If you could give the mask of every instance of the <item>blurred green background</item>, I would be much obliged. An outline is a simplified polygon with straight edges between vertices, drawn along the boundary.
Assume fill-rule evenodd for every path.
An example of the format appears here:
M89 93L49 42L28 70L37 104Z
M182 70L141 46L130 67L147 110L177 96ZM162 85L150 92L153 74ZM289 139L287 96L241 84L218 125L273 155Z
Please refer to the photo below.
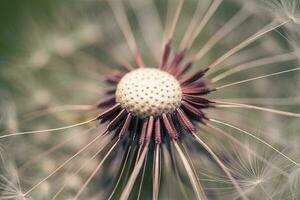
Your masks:
M55 0L1 0L0 3L0 61L2 65L9 61L13 55L17 53L22 51L23 46L22 41L22 35L26 29L26 25L29 21L33 21L41 23L51 20L51 12L55 7L56 4L63 1Z

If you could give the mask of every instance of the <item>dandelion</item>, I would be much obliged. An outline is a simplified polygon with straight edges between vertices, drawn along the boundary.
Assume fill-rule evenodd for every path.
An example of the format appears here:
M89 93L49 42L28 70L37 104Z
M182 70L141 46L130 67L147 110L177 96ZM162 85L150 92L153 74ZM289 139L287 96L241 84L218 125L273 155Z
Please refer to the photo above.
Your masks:
M256 1L264 5L266 9L271 9L275 14L276 15L281 18L288 18L292 20L295 23L299 24L299 18L300 20L299 12L300 4L299 0L291 0L287 1L281 0L265 0L261 1Z
M289 90L296 91L277 80L270 84L267 80L287 75L294 76L300 69L298 65L299 51L291 42L297 39L283 34L283 29L297 37L297 27L299 23L298 16L299 1L262 1L273 11L267 15L262 12L263 8L257 3L215 0L208 2L199 1L151 2L106 0L106 2L92 2L105 8L109 7L125 39L129 52L124 50L123 42L119 47L106 45L106 49L119 68L110 70L101 78L103 90L97 91L103 96L96 104L55 106L51 106L51 94L47 99L42 101L45 108L27 116L27 120L39 119L49 114L56 116L62 121L69 121L60 116L61 112L78 111L81 119L85 112L94 116L78 123L55 128L48 128L32 131L14 132L0 135L0 140L35 135L38 142L29 141L32 148L44 144L51 147L39 154L25 161L18 170L25 175L36 164L36 171L41 173L28 183L24 182L24 189L19 186L18 190L6 189L0 198L7 199L7 190L16 193L11 197L17 197L17 191L22 191L22 198L36 197L41 198L39 190L44 186L49 199L100 199L150 199L164 199L168 198L181 199L280 199L289 191L291 199L299 197L297 189L299 182L299 162L291 152L282 148L290 144L291 140L295 141L294 149L298 149L299 137L278 131L285 123L277 123L284 117L290 124L294 120L298 123L300 115L297 111L284 110L265 106L297 106L299 97L264 98L271 87L273 94L281 95ZM77 63L105 65L87 53L86 47L94 46L95 41L102 40L105 36L91 22L83 29L70 36L48 37L48 50L34 50L28 61L29 66L35 66L33 70L43 70L51 65L52 59L68 69L69 63L76 63L70 73L78 72L69 92L74 91L77 95L81 90L94 88L96 83L81 81L81 76L87 76L99 83L100 72L95 67L87 68ZM165 12L159 10L167 6L165 30L161 31L161 15ZM228 7L235 7L229 16L221 16L217 13ZM50 137L64 139L53 146ZM263 94L263 98L243 98L243 95L257 96ZM287 40L287 44L281 45L278 35ZM114 37L114 31L108 30L112 34L106 36L119 40L120 36ZM194 14L184 15L185 9L193 10ZM263 126L263 132L259 136L257 130L259 126ZM164 32L160 42L156 32ZM60 138L70 131L72 137ZM56 72L50 75L56 78L62 75ZM146 52L141 46L147 46L151 53ZM72 120L79 114L71 114ZM141 38L138 32L138 25L141 30ZM54 153L54 159L47 159ZM26 147L22 147L20 151L26 151ZM152 24L155 33L149 34L152 30ZM252 82L254 87L246 86ZM281 11L273 13L275 8ZM250 69L257 73L250 74ZM261 19L262 15L269 19ZM79 2L84 5L89 3Z
M6 163L6 167L9 169L3 169L1 170L6 171L7 178L4 174L0 176L0 185L1 195L1 199L5 200L6 198L7 200L12 199L22 200L31 199L26 197L25 196L21 188L19 177L17 172L15 168L11 163L9 164ZM4 162L4 161L2 158L2 162Z

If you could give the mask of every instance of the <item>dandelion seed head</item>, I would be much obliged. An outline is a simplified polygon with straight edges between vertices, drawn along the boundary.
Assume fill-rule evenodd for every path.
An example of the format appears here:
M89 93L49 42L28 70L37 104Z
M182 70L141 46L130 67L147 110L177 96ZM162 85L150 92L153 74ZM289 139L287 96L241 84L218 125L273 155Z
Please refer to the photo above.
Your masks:
M289 19L296 24L300 25L300 1L298 0L258 0L258 2L260 2L272 11L272 14L280 18L285 18Z
M3 159L3 162L5 162L5 168L6 169L2 169L5 171L5 175L1 175L0 178L0 195L1 193L0 199L11 200L27 200L31 199L30 197L25 195L21 188L19 176L16 169L12 163L6 161L6 163Z
M158 116L164 113L170 113L180 106L182 97L182 93L180 85L178 81L171 75L165 72L158 69L144 68L135 70L125 75L120 81L117 87L116 96L116 101L120 103L122 107L136 115L142 118L150 116Z
M254 186L255 184L255 186L260 184L263 183L263 179L259 178L258 179L254 179L252 183Z

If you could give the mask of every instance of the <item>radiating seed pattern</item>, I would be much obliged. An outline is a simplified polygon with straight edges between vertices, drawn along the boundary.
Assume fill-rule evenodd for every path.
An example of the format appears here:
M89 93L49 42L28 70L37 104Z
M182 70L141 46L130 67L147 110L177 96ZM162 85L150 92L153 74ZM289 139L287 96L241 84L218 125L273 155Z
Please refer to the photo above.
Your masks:
M24 57L10 65L5 61L0 63L0 192L0 199L7 200L43 199L60 200L99 199L112 200L143 199L252 200L300 200L299 114L299 78L300 0L122 0L88 1L75 0L73 4L66 3L62 13L55 9L55 13L64 28L54 25L45 28L32 26L26 27L30 40L24 49ZM71 18L72 29L68 31L68 22L64 23L67 11L75 11ZM6 155L13 162L12 166L7 163ZM6 86L17 89L11 91Z

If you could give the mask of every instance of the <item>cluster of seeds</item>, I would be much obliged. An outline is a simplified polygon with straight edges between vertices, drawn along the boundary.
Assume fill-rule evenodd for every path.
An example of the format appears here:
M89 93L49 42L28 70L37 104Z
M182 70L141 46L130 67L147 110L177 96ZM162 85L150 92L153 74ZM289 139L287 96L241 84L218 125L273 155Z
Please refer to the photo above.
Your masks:
M122 108L124 108L129 112L141 118L145 118L151 116L159 116L164 113L169 113L173 112L180 106L182 97L182 91L179 83L173 76L166 72L162 71L158 69L150 68L142 68L133 71L125 75L120 81L117 87L116 96L116 102L120 103Z

